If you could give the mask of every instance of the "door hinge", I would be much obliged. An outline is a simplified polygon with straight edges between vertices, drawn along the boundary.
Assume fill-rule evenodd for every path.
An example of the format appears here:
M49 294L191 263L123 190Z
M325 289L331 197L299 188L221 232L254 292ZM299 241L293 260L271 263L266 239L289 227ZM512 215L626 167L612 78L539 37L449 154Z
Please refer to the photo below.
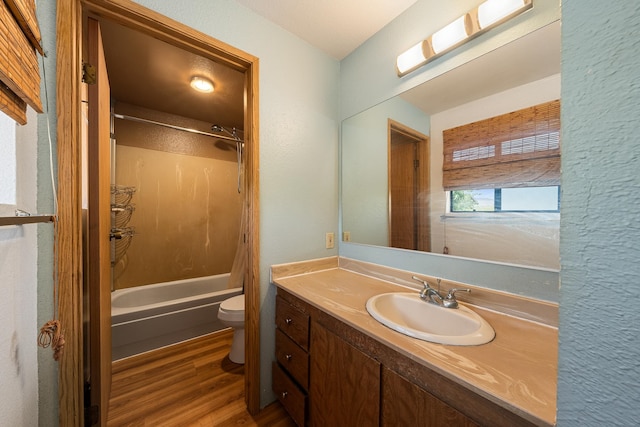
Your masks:
M96 83L97 79L96 74L97 76L96 69L93 65L87 63L83 63L83 72L82 81L90 85L92 85Z
M419 161L418 159L414 159L414 168L417 169L419 168Z

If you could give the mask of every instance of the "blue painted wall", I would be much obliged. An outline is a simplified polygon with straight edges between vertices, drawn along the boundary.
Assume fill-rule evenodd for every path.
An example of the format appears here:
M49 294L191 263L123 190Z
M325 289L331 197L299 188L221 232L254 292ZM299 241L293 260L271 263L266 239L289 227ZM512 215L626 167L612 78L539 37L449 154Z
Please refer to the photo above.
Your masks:
M558 396L558 424L562 426L631 426L640 423L640 160L640 14L637 1L562 0L562 97L563 143L562 166L563 204L561 214L561 280L559 373Z

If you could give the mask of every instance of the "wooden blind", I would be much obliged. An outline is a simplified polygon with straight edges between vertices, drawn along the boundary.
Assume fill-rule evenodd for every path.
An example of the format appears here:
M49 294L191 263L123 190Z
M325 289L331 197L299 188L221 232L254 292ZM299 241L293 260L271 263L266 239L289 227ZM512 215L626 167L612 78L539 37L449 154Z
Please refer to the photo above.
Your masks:
M443 131L444 160L443 165L443 185L445 190L455 190L481 188L499 188L560 185L560 100L549 102Z
M40 98L40 76L36 50L42 54L41 37L35 13L35 0L0 0L0 109L22 125L26 124L26 105L30 106L37 112L42 113L42 106Z

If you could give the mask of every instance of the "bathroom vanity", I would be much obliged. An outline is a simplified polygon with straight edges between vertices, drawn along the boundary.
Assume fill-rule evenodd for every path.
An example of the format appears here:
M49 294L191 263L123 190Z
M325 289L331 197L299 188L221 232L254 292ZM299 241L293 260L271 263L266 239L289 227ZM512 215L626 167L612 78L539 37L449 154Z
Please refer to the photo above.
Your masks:
M387 328L371 317L365 308L366 301L372 296L388 292L408 292L407 288L388 281L391 273L402 281L403 271L384 271L385 280L357 272L350 267L338 266L338 258L327 259L272 267L272 282L277 286L276 309L276 360L273 364L273 390L298 425L323 426L329 425L468 426L555 426L557 354L557 327L474 306L470 306L493 326L497 335L492 342L478 346L454 346L437 344L409 337ZM553 313L553 308L543 303L541 309L534 300L503 304L510 307L533 307L538 313ZM356 270L362 270L362 263L356 263Z

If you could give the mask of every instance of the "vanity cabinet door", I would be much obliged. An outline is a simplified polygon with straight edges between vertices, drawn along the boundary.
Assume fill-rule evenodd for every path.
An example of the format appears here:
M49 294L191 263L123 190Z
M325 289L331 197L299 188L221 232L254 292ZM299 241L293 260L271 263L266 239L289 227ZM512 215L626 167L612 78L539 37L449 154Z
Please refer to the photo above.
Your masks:
M309 425L318 427L335 426L351 426L366 427L379 425L380 391L380 364L319 324L312 321L311 332L311 353L309 391Z
M382 418L381 426L386 427L396 426L429 427L439 426L456 427L479 427L476 423L455 409L421 388L405 379L387 368L382 369ZM460 402L462 406L466 402Z

